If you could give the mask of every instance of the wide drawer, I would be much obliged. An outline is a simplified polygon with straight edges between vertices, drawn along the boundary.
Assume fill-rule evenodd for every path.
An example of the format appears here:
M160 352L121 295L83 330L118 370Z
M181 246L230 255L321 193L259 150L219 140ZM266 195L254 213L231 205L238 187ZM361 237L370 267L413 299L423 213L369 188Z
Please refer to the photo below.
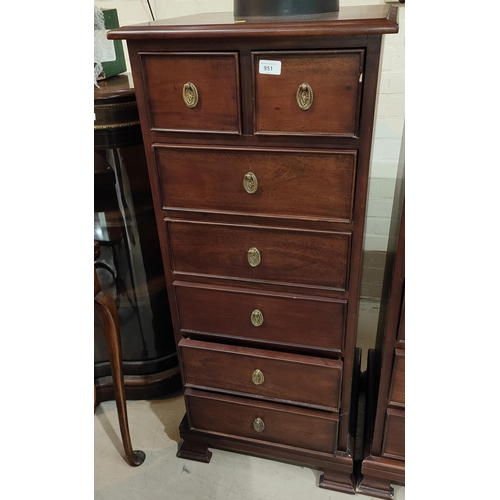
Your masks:
M186 389L185 396L188 418L191 429L209 432L234 438L247 439L253 441L276 443L285 447L292 447L334 454L336 450L338 427L338 414L333 412L326 412L234 397Z
M192 210L231 213L242 213L256 215L329 220L350 222L352 218L356 164L356 151L306 151L246 149L233 148L229 149L200 147L162 146L155 149L163 209Z
M194 275L288 285L315 287L343 291L347 289L350 242L350 232L309 231L257 226L250 226L181 221L165 218L171 253L171 269L174 275Z
M358 136L364 57L364 50L358 50L348 50L281 52L254 52L253 57L255 80L255 132L261 134L288 134ZM273 64L265 63L270 60Z
M286 402L338 412L342 374L342 364L340 360L313 357L309 356L207 342L183 338L179 344L185 387L214 390L280 402Z
M238 58L237 53L177 53L143 52L139 54L141 63L150 129L169 131L240 133L240 100Z
M391 458L405 458L405 413L403 410L389 409L386 412L385 432L382 455Z
M292 346L304 349L319 348L341 353L343 349L346 307L347 301L285 294L269 294L243 289L229 289L174 282L181 332L186 335L195 333L200 336L243 339L246 341L285 346Z
M396 349L395 354L392 377L389 400L389 404L404 407L405 401L405 351L402 349Z

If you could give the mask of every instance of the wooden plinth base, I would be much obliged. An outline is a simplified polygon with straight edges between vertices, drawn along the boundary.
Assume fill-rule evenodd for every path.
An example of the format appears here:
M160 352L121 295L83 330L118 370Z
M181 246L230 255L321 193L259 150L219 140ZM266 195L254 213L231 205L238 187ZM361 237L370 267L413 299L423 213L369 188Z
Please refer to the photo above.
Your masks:
M379 498L393 500L394 494L392 484L405 485L405 470L404 463L396 460L379 457L374 457L369 455L362 461L361 472L356 488L356 492Z
M211 434L212 433L188 429L186 415L179 428L181 437L184 441L177 454L179 458L209 463L212 455L208 447L249 454L263 458L268 458L324 471L319 482L319 487L350 494L355 494L355 479L353 473L353 461L350 455L339 453L335 456L265 442L259 443L254 440L232 436Z

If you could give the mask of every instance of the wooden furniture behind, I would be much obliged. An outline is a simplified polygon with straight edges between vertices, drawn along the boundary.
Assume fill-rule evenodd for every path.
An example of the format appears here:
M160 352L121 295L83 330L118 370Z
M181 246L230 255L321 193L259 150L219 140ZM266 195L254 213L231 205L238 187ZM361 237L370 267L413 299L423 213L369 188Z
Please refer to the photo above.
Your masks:
M383 6L344 9L315 21L290 21L235 19L232 13L208 14L121 28L108 33L108 38L127 40L148 164L183 380L187 413L179 429L184 442L177 456L209 462L210 446L291 461L324 470L320 487L354 493L353 458L357 400L356 390L360 353L355 349L361 261L374 112L382 34L398 32L395 9Z
M149 181L133 82L130 73L99 81L100 88L94 88L94 237L101 244L101 255L96 264L102 287L114 299L117 306L122 340L124 381L127 399L141 399L164 396L181 388L181 381L158 236ZM110 361L100 322L96 322L94 340L94 378L98 402L114 398Z
M391 499L393 495L391 484L405 485L405 212L404 189L404 137L403 139L402 159L397 177L387 255L384 281L378 328L376 349L370 350L368 354L366 407L365 418L365 452L361 467L361 478L356 491L381 498Z
M125 454L125 459L128 464L132 466L139 466L145 461L145 453L141 450L133 450L129 431L125 389L123 374L120 329L117 306L110 295L102 290L99 281L95 267L94 268L94 309L99 318L102 323L111 364L113 385L116 402L120 428ZM99 257L99 246L98 242L94 241L94 262ZM94 384L94 413L96 408L96 389Z

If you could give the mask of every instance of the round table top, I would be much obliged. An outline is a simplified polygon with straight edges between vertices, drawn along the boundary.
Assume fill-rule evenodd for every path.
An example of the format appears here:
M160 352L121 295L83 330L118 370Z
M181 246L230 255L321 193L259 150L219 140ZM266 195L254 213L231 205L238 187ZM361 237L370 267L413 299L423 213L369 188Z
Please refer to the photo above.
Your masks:
M94 100L103 99L107 99L115 97L135 96L135 90L131 73L123 73L97 82L100 88L97 88L94 84Z

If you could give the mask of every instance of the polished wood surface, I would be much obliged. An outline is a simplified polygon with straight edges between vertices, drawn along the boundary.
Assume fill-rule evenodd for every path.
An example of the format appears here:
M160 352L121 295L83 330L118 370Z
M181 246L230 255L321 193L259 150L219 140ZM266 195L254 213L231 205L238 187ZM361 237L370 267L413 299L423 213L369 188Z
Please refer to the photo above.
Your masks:
M404 327L405 317L404 311L405 297L405 209L404 186L404 135L403 137L401 159L397 175L382 296L377 337L377 348L369 351L368 358L365 427L365 443L361 471L356 490L357 492L383 499L393 499L393 489L391 484L405 484L405 343Z
M239 88L238 57L236 53L194 53L185 52L181 53L147 53L140 56L150 119L150 128L160 130L167 130L238 133L240 129L239 106ZM193 108L188 107L182 97L183 85L189 82L195 85L199 95L198 104Z
M132 74L130 73L124 73L99 81L98 83L99 87L94 88L94 100L101 101L106 101L109 99L126 96L135 98L135 89Z
M360 351L355 350L361 262L369 168L382 35L398 31L392 6L377 6L372 8L344 9L324 19L276 22L236 20L232 14L211 14L112 30L107 37L127 40L156 211L174 328L182 365L187 413L179 428L183 442L178 457L210 462L210 446L298 463L324 470L319 487L354 493L354 451ZM160 61L182 61L183 57L194 63L179 66L207 101L206 85L211 85L210 97L220 89L226 97L213 96L221 109L227 108L227 118L216 111L191 122L182 118L195 116L197 107L187 108L182 95L183 80L168 84L171 94L162 94L163 82L178 75L163 76ZM283 76L259 74L258 60L283 58ZM303 82L312 86L313 104L308 110L298 108L297 91ZM263 385L249 386L255 361L266 362ZM215 85L217 60L234 61L237 78L228 63L220 67L227 72L224 82ZM255 307L265 307L262 327L247 324ZM166 121L166 102L172 98L172 122ZM313 358L314 362L300 363L301 356ZM253 308L245 310L246 299Z
M145 461L145 453L141 450L133 450L128 423L124 378L123 376L121 342L119 319L116 304L109 294L101 290L100 283L94 266L94 309L102 323L110 358L115 396L119 421L119 425L124 448L126 462L132 466L139 466ZM99 247L96 241L94 241L94 259L98 257ZM94 384L94 411L96 404L96 388Z
M325 355L342 352L344 343L346 301L291 294L265 293L243 288L210 287L180 282L175 282L175 291L179 314L181 332L186 336L215 339L220 338L263 346L274 346L281 345L292 351L297 350L303 352L320 350ZM251 317L253 310L259 310L263 316L263 323L257 327L252 323Z
M358 132L359 115L364 57L364 50L317 51L298 51L253 53L253 62L255 78L255 130L256 134L335 135L356 136ZM297 92L302 83L306 83L312 88L313 94L312 106L306 110L302 110L297 103ZM261 74L259 70L260 61L269 59L281 61L281 75Z
M199 275L214 276L224 279L256 281L262 283L271 282L286 285L322 287L335 290L347 290L347 270L350 246L350 234L346 233L291 230L272 227L216 224L208 224L201 222L172 221L167 219L168 233L173 274L189 276ZM260 264L253 268L249 263L247 255L250 248L257 248L261 255Z
M382 451L382 456L404 459L405 455L405 415L404 411L392 408L388 408L386 412L385 429L383 446Z
M396 406L400 405L404 408L405 400L405 349L396 349L395 352L394 364L389 400L389 404Z
M282 352L270 352L266 350L206 342L183 338L179 343L183 366L186 387L215 390L241 395L251 395L258 399L263 399L333 411L338 411L340 390L340 382L342 374L342 363L335 359L327 359ZM255 370L259 370L263 375L263 382L256 385L252 376ZM231 367L231 375L228 377L227 367ZM316 384L310 385L310 379L314 379ZM294 383L290 384L292 378Z
M320 19L313 15L308 22L307 17L301 17L300 21L289 18L281 22L276 22L276 18L270 19L263 18L247 19L235 17L232 12L196 14L173 19L153 21L134 26L125 26L108 32L108 39L145 40L160 40L168 38L170 40L214 39L223 38L230 40L241 38L247 38L260 40L264 37L281 38L288 38L291 33L301 37L314 36L319 37L361 35L380 35L398 32L397 15L397 8L393 5L372 5L364 6L341 7L337 12L326 14Z
M167 210L192 210L233 214L254 214L258 216L272 216L288 218L303 218L350 222L352 218L356 164L356 151L288 150L240 148L188 147L169 145L155 148L163 208ZM257 190L253 193L245 192L244 179L250 171L257 180Z
M103 290L110 294L116 303L119 318L125 391L128 399L140 399L164 396L182 387L169 308L164 272L142 137L134 85L131 74L123 74L99 81L99 88L94 88L94 238L101 242L101 256L94 259ZM100 321L94 321L94 383L96 387L96 403L114 399L113 378L104 334Z
M206 393L186 389L186 403L188 410L188 415L192 415L191 422L194 429L204 430L211 433L218 433L256 440L267 441L280 444L287 449L294 447L318 451L329 454L333 454L335 450L335 441L331 439L336 433L338 422L338 414L317 411L284 405L275 404L231 396L225 396ZM263 431L257 433L252 424L256 418L260 418L264 423L265 427Z

